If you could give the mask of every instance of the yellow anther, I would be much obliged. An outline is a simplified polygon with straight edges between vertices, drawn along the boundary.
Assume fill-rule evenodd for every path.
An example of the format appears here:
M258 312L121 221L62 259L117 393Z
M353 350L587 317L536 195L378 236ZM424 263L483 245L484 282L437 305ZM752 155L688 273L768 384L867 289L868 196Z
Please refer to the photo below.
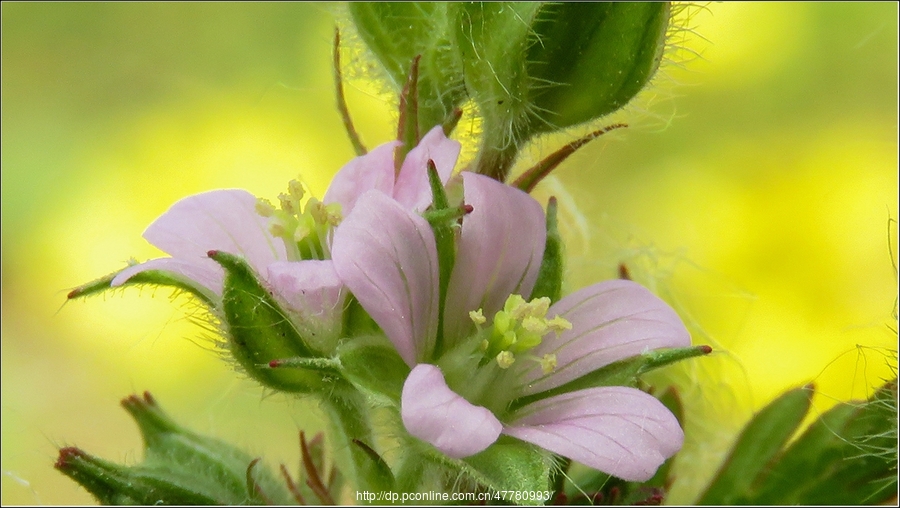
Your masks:
M269 200L262 198L257 198L255 205L255 209L258 214L263 217L271 217L275 213L276 209Z
M477 325L485 324L486 320L483 314L482 309L478 309L477 311L470 311L469 314L470 319Z
M512 318L517 320L524 316L527 312L527 303L521 295L513 294L508 297L504 305L504 311L509 314Z
M292 215L296 214L300 211L299 202L296 202L293 197L285 193L281 193L278 197L280 202L280 205L283 211L287 213Z
M327 224L333 227L339 225L343 218L341 205L338 203L330 203L332 204L325 205L325 207L327 218Z
M551 303L549 297L541 297L528 302L528 315L536 317L544 318L546 315Z
M515 357L512 352L506 351L502 351L496 356L496 360L500 368L505 369L509 368L515 361Z
M302 200L305 195L305 191L302 184L299 180L293 179L288 184L288 190L290 195L298 202Z
M571 322L565 319L560 316L555 316L555 317L547 321L548 328L554 331L558 334L566 330L572 329L572 325Z
M329 219L327 208L322 202L314 198L310 198L306 206L306 210L314 220L315 224L320 225L324 225L328 223Z
M529 332L541 336L545 334L550 330L545 319L532 316L527 316L522 321L522 327Z
M548 374L556 368L557 364L557 358L555 354L545 354L540 361L541 366L543 374Z

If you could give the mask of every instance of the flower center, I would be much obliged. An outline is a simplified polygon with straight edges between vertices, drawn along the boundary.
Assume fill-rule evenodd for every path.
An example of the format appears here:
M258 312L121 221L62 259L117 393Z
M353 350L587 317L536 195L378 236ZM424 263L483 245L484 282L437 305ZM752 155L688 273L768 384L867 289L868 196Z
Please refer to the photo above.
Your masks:
M326 205L313 197L307 197L304 207L303 200L307 193L302 182L295 179L288 183L288 193L279 194L280 209L276 209L268 199L259 198L255 206L258 214L269 219L268 227L270 232L274 237L282 239L286 247L289 258L295 260L316 259L321 260L330 258L330 250L328 244L328 236L331 230L341 222L340 204Z
M526 302L522 296L514 294L509 296L505 303L504 308L496 313L490 328L482 330L481 325L487 322L481 310L470 312L470 317L483 334L481 350L484 354L482 365L495 360L500 368L507 369L520 357L539 362L544 373L550 373L556 366L556 356L549 353L540 358L526 353L530 350L541 344L543 337L552 331L558 334L572 327L570 322L559 316L548 318L547 313L550 306L550 298L542 297Z

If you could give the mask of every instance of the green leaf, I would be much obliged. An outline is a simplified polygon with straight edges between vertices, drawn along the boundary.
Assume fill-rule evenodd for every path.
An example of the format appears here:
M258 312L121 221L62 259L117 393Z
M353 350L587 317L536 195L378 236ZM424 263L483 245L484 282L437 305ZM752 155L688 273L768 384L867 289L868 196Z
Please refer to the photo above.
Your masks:
M819 417L783 454L765 475L755 483L754 489L745 499L750 504L767 505L824 505L883 504L895 498L897 490L897 423L896 380L884 385L868 402L840 403Z
M145 459L134 466L123 466L94 457L76 448L61 449L56 468L76 481L104 504L176 504L185 505L290 503L293 497L269 470L256 464L259 460L220 440L198 434L179 425L163 412L148 392L143 397L132 396L122 401L123 405L137 422L145 443Z
M761 410L748 424L738 438L731 452L707 489L699 499L697 504L712 505L734 504L747 497L757 477L767 468L799 426L809 408L813 391L809 386L788 391Z

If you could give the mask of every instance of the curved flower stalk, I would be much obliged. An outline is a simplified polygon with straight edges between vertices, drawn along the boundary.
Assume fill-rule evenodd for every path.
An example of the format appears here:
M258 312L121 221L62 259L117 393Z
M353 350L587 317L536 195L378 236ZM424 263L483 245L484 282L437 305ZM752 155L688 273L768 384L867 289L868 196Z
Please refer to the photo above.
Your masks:
M401 418L408 432L453 458L465 458L489 448L503 433L628 480L648 480L663 462L680 448L684 436L675 417L656 399L634 388L621 386L571 387L615 362L657 349L690 346L690 336L673 310L646 289L630 281L612 281L593 285L566 297L551 306L548 298L526 301L535 284L546 237L543 210L535 200L523 192L477 174L462 173L465 201L474 210L462 220L443 316L443 327L439 327L438 263L432 230L424 219L378 190L364 194L335 234L333 258L338 275L388 337L411 371L404 383L400 400Z

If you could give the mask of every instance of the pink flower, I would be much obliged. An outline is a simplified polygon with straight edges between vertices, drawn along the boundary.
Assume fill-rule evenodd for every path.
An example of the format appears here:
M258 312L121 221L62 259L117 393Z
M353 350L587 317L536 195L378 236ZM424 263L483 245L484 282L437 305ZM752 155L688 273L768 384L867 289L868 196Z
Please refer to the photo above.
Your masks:
M482 451L504 433L627 480L647 481L661 464L681 447L684 436L675 417L654 397L630 387L596 387L543 397L539 394L561 386L612 363L657 348L688 347L689 335L675 312L646 289L630 281L607 281L578 291L547 308L549 301L528 301L512 295L531 295L540 266L546 237L544 212L535 200L523 192L477 174L463 173L465 201L474 211L463 219L443 314L443 328L439 330L438 260L432 230L424 219L379 190L363 193L334 236L334 269L412 369L401 394L401 417L408 431L453 458L463 458ZM534 401L517 407L510 403L527 395Z
M291 181L289 194L280 195L283 210L277 211L267 204L269 218L260 215L260 202L244 190L218 190L187 197L177 202L145 230L144 236L149 242L170 255L125 268L112 280L111 287L120 286L139 273L153 270L163 272L177 279L210 302L221 299L225 274L223 268L206 254L212 250L241 255L294 316L297 326L329 344L337 340L343 313L344 292L330 259L301 259L301 241L296 238L298 230L314 242L313 250L319 257L328 257L328 232L336 221L321 203L310 199L305 213L299 209L304 192L299 182ZM460 150L460 143L445 137L440 127L435 127L407 155L399 173L395 176L393 153L399 142L386 143L364 156L355 158L339 171L325 197L324 203L340 203L345 214L353 208L360 194L372 189L378 189L390 195L406 208L421 211L431 203L431 192L427 174L427 160L434 160L443 182L449 179ZM272 234L274 224L279 236Z
M296 322L302 327L310 327L315 336L326 342L336 339L333 335L339 332L344 298L343 284L334 270L332 260L311 260L289 261L283 241L269 233L266 220L256 212L257 199L247 191L232 189L212 191L187 197L175 203L146 229L143 236L152 244L170 255L128 267L117 274L111 283L112 287L120 286L139 273L152 270L161 271L178 279L214 303L221 299L225 273L220 265L208 257L207 253L212 250L242 255L248 263L269 285L273 291L286 305L287 310L296 315Z

